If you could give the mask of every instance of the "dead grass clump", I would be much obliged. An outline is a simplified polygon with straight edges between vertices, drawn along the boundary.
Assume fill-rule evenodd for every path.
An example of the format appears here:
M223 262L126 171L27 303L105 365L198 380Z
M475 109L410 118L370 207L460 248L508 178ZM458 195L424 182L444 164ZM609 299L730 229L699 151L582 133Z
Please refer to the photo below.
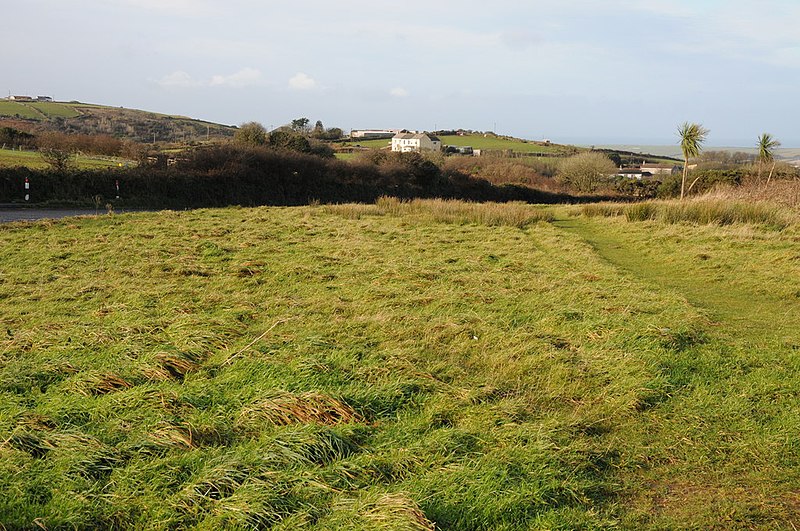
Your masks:
M140 370L142 376L148 380L158 382L170 380L172 379L172 374L167 370L161 366L153 367L148 366Z
M244 409L240 416L239 424L250 424L256 422L265 422L279 426L283 426L298 423L314 423L328 425L363 422L363 418L345 402L324 394L316 392L306 392L298 394L283 393L260 402Z
M189 373L197 371L204 360L204 356L193 352L186 351L172 354L165 353L161 353L156 356L156 359L164 370L168 372L173 379L182 380Z
M24 414L18 422L18 426L37 431L49 431L55 429L56 423L50 418L44 415L43 415L37 413L29 412Z
M80 384L77 391L84 396L99 396L122 390L131 388L132 384L116 374L110 373L103 373L92 376Z
M434 531L436 528L434 523L430 521L416 503L407 495L403 493L386 493L372 500L360 500L346 499L337 503L335 508L344 513L352 511L356 512L360 518L367 521L369 529L384 530L402 529L412 531Z
M197 447L194 443L191 428L187 425L178 426L170 424L166 424L161 426L148 435L147 440L150 445L156 448L166 450L170 449L187 450Z

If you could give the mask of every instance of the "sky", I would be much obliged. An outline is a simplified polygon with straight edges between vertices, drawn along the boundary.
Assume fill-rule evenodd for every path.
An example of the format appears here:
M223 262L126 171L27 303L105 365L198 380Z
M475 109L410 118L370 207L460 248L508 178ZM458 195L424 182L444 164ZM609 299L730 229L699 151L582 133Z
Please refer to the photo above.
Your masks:
M800 0L662 0L460 1L296 0L289 2L245 0L31 0L4 5L0 47L0 92L37 95L189 116L231 125L252 121L275 127L300 117L342 128L473 129L536 139L588 144L675 144L678 124L687 121L700 123L710 130L709 146L752 146L761 132L773 133L786 147L800 147Z

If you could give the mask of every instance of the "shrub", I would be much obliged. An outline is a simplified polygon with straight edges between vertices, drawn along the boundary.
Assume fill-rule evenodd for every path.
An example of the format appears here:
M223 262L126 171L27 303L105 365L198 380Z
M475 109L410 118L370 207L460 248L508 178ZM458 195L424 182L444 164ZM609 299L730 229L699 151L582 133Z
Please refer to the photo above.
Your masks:
M573 189L580 192L594 192L603 183L609 181L609 177L615 173L616 169L613 163L605 154L597 152L583 152L563 160L559 168L558 176L559 180Z

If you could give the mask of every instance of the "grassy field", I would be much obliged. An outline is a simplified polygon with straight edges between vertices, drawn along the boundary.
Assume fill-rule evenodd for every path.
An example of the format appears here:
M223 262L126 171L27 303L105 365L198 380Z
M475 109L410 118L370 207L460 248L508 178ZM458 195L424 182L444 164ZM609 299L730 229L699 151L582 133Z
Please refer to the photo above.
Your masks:
M0 226L0 245L16 252L0 254L0 493L0 522L8 528L117 528L434 529L755 529L790 529L800 522L800 301L797 210L775 210L778 224L747 218L724 225L691 223L663 216L639 222L617 210L421 201L406 203L384 198L378 204L163 212Z
M36 169L44 169L50 167L38 152L30 151L23 151L4 149L0 149L0 167L10 167L21 166ZM79 155L71 159L78 169L92 169L114 167L118 167L119 163L126 164L132 164L132 162L121 159L114 159L106 157L102 158L84 155Z
M21 118L40 120L42 119L42 115L30 107L13 101L6 101L0 100L0 116L16 117L17 116Z
M510 149L516 152L523 153L551 153L556 154L563 150L563 146L552 145L546 146L532 142L495 137L485 137L482 135L474 135L458 136L455 135L451 136L440 136L443 145L464 146L470 146L475 149L492 150L505 150ZM376 140L362 140L349 142L350 144L379 149L391 145L391 140L383 139Z
M443 136L439 137L443 145L450 146L470 146L475 149L496 150L501 150L510 149L518 153L550 153L557 154L562 151L564 147L555 145L546 146L532 142L495 137L485 137L482 135L474 135L458 136L454 135L452 136ZM381 139L379 140L354 140L350 143L354 145L358 144L363 147L368 147L377 149L392 145L392 140Z
M39 103L32 103L27 105L41 112L49 118L54 118L58 117L63 118L74 118L82 115L73 106L66 104L51 102L41 102Z
M463 146L470 146L474 149L491 150L506 150L510 149L515 152L524 153L558 153L562 147L553 145L547 146L535 143L489 136L485 137L482 135L474 135L458 136L455 135L451 136L442 136L440 139L444 145Z

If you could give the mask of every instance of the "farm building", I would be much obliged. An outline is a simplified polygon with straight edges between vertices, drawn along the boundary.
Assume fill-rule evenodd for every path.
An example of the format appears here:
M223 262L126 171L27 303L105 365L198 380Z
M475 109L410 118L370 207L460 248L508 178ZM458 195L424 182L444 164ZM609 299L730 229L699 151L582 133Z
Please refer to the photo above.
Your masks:
M18 101L32 101L35 99L30 96L16 95L12 95L8 97L9 100Z
M638 168L620 168L616 174L616 176L639 180L651 178L653 174L648 172L644 172L642 169L637 167Z
M680 172L682 168L678 165L670 164L642 164L640 169L644 173L649 173L652 175L669 175Z
M352 130L350 134L351 138L368 139L381 139L385 138L387 139L391 138L402 131L398 129L394 129L392 130Z
M422 133L399 133L392 138L392 151L397 152L410 152L433 151L440 151L442 146L438 137Z

